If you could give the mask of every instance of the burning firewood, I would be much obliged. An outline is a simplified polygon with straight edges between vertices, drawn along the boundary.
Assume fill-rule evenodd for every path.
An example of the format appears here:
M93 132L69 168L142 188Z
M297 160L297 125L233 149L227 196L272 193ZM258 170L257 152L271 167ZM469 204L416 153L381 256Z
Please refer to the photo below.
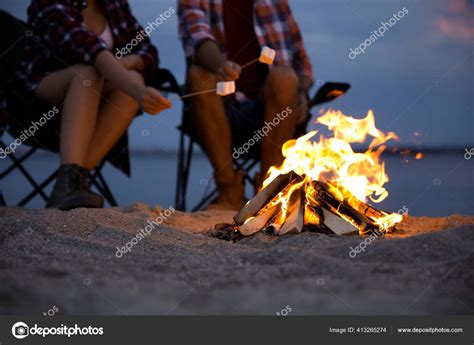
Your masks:
M340 112L329 111L316 120L334 132L334 137L328 138L321 136L319 142L309 141L317 132L311 132L297 139L287 141L281 149L285 159L281 167L271 167L267 173L264 188L251 199L234 217L234 223L225 228L226 237L232 229L231 238L254 235L260 231L277 235L299 233L307 229L323 232L330 231L338 235L357 233L363 234L380 231L390 231L403 218L396 213L391 214L375 208L365 201L380 202L389 194L383 185L389 180L383 163L380 159L385 142L397 136L391 132L386 134L376 128L373 114L370 110L365 118L359 120L346 116ZM373 139L365 153L354 152L350 143L363 143L370 135Z
M238 230L242 235L247 236L252 235L257 232L262 230L277 212L279 208L279 204L275 204L264 211L260 212L254 217L249 218L244 224L240 226Z
M247 219L256 215L264 206L287 186L290 180L300 178L295 174L289 173L287 174L281 175L276 178L267 186L263 189L253 198L234 216L234 220L237 225L242 225Z
M306 182L303 178L292 172L277 177L244 206L234 218L235 224L216 224L216 229L211 231L211 236L229 240L237 240L243 237L252 235L261 231L279 236L289 234L300 233L309 227L313 231L325 232L329 230L338 235L342 235L354 233L365 233L380 230L382 222L379 220L390 215L359 200L347 189L334 183L317 181ZM388 227L382 230L389 230Z
M268 234L278 234L279 231L283 224L285 220L283 216L283 212L281 208L280 207L278 211L274 216L268 223L262 231Z
M358 232L358 228L350 222L344 219L330 211L324 207L321 208L323 214L324 224L325 226L338 235L342 235L347 234L354 233Z
M368 233L379 228L378 219L383 219L388 213L378 210L371 206L359 200L349 191L345 188L331 183L323 183L319 181L313 181L310 191L314 191L317 195L308 199L312 200L317 199L321 202L328 207L326 208L336 214L340 214L344 218L357 227L363 233ZM384 230L389 230L388 228Z
M302 202L302 191L303 190L299 189L293 193L290 199L290 205L288 209L285 221L282 226L278 231L278 235L282 235L294 233L300 233L303 231L304 221L304 205Z

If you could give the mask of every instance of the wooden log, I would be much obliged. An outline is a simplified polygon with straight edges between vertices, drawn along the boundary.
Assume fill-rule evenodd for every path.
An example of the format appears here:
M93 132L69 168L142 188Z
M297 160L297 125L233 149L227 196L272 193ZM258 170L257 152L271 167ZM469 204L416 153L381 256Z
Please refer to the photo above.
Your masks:
M244 236L249 236L254 234L264 229L264 228L270 220L277 212L281 205L278 203L257 214L257 215L249 220L239 227L239 232Z
M355 218L361 224L360 229L363 233L367 233L371 232L375 230L379 230L379 226L375 222L375 220L383 217L389 213L385 212L377 209L372 206L365 203L361 201L357 198L348 190L342 186L338 186L332 183L326 183L325 188L331 191L336 191L336 193L345 196L342 201L343 206L341 208L345 214L349 214L351 218Z
M255 217L250 218L240 227L244 227L243 232L245 233L254 231L257 232L259 230L251 228L260 226L260 230L265 230L265 232L274 234L273 233L279 230L283 222L282 215L280 195L287 195L289 191L293 186L293 183L288 183L285 187L266 204L263 208L259 210ZM265 221L264 225L262 223ZM273 226L268 226L271 224ZM259 216L264 215L261 217Z
M307 199L309 200L317 200L318 202L329 210L336 214L341 214L350 219L357 225L361 231L367 231L372 228L377 228L374 222L369 218L365 214L361 213L347 202L347 199L351 199L354 204L356 199L348 190L339 190L333 185L318 181L313 181L312 184L313 188L312 193L316 194ZM373 208L360 201L359 202L367 207L373 209Z
M265 205L288 185L294 176L300 178L299 176L293 173L287 173L289 174L280 175L274 179L271 183L258 193L250 200L247 203L234 217L234 220L237 225L242 225L249 218L256 215Z
M277 235L281 236L286 234L290 234L301 233L303 229L304 221L304 205L302 201L302 189L298 189L300 190L294 191L290 199L290 203L285 221L279 230Z
M323 215L324 220L323 221L325 226L338 235L342 235L352 233L358 232L359 228L354 225L348 221L347 221L340 216L332 212L323 206L321 208Z
M267 224L264 229L264 233L265 232L269 234L277 234L281 227L284 221L282 214L281 206L280 204L277 208L277 212L271 219Z

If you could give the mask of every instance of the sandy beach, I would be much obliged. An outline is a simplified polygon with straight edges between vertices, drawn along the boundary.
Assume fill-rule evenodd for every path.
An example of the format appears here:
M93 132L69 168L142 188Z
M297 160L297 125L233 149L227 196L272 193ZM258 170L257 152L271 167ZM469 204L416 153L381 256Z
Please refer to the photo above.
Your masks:
M39 209L0 208L0 314L20 314L41 315L55 306L58 314L137 315L255 314L274 315L286 308L293 314L349 314L353 315L376 314L471 314L474 310L474 256L474 216L453 215L445 218L407 217L399 226L397 232L375 240L353 258L348 253L365 239L357 235L342 237L310 233L278 237L261 234L232 243L209 237L204 233L217 223L230 222L234 212L216 211L189 213L174 212L148 234L142 231L142 236L127 253L117 254L118 248L122 248L165 211L159 207L152 208L143 204L136 204L128 207L93 210L78 209L67 212Z

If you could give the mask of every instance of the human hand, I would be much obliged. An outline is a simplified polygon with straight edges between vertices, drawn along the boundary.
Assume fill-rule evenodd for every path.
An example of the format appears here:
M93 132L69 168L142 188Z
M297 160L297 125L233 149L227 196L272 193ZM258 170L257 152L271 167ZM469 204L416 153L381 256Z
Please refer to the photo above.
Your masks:
M240 65L231 61L226 61L218 70L216 74L217 80L218 82L223 81L234 81L238 79L240 77L241 69Z
M164 110L169 109L172 105L171 101L166 98L162 96L160 92L154 88L150 87L144 87L141 91L137 97L137 101L141 109L150 114L155 115Z

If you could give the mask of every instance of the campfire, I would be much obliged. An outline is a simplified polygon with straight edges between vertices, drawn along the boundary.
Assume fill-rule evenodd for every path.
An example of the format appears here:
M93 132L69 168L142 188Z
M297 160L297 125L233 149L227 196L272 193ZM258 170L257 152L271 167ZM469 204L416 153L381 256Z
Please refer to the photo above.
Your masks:
M389 213L378 209L371 205L382 201L388 197L388 191L383 187L389 180L381 156L386 147L385 142L397 138L394 132L384 133L375 127L374 113L370 110L364 119L356 119L337 111L329 110L315 121L319 124L325 126L333 133L328 138L321 134L318 141L310 140L318 135L318 131L312 131L301 137L287 142L282 147L284 161L281 166L270 168L259 192L235 215L233 224L218 224L211 233L215 237L230 240L252 235L262 231L269 234L279 235L294 234L306 231L333 233L340 235L352 233L367 234L374 232L390 232L403 218L397 213ZM351 145L366 143L370 142L366 152L355 152Z

